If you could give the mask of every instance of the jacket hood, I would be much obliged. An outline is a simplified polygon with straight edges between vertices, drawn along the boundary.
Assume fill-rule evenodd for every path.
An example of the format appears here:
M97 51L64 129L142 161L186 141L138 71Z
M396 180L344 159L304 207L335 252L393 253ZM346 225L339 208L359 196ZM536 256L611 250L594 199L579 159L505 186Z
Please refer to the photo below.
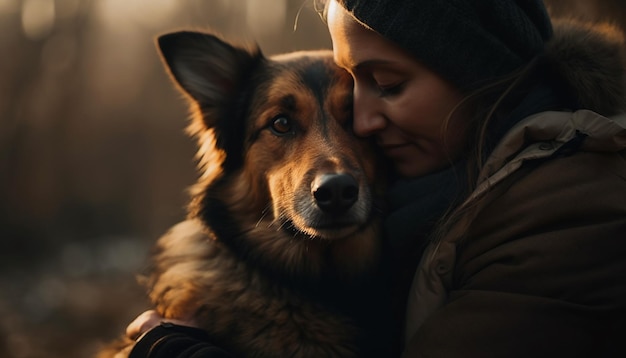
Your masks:
M564 81L569 92L578 102L581 108L585 108L606 116L611 116L626 110L626 43L624 35L620 29L607 23L594 24L584 23L571 19L565 20L554 20L554 34L552 39L547 42L543 57L549 73L558 76Z

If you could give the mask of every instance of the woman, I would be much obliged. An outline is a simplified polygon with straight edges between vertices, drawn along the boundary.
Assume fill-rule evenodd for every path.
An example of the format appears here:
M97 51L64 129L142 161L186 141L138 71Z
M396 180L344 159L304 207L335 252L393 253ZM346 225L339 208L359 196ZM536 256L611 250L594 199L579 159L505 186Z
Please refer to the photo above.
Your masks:
M329 0L326 14L336 62L354 77L354 130L358 136L373 136L394 165L398 178L389 195L392 209L387 220L387 236L396 253L398 293L406 302L403 347L405 357L623 357L626 349L619 335L626 319L626 156L625 75L622 37L611 27L594 28L567 22L553 28L541 0L419 0ZM159 319L149 312L129 326L129 335L135 335L154 325ZM154 340L168 337L150 330Z

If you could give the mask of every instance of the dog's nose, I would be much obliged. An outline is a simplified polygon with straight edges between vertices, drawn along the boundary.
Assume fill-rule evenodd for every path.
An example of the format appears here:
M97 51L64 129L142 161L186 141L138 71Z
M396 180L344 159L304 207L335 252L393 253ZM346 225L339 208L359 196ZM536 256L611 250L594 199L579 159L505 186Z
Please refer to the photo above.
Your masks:
M312 188L312 193L319 208L324 212L337 213L342 213L348 210L357 200L359 192L357 181L350 174L326 174L317 178Z

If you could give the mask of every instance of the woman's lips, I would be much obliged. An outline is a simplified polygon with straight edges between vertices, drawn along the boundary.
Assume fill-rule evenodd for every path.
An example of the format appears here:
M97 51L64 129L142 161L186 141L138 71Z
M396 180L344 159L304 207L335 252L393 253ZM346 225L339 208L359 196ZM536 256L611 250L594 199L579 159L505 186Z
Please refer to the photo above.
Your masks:
M380 146L387 156L396 156L400 154L405 149L410 145L406 143L399 143L397 144L383 144Z

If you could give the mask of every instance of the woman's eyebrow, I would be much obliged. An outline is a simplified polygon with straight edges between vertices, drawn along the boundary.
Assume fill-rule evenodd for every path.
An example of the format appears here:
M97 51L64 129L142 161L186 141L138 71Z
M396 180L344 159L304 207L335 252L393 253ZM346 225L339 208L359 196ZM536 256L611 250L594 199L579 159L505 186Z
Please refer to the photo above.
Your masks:
M369 67L380 65L394 65L394 61L392 61L381 59L372 59L368 60L365 60L354 65L351 67L355 70L358 70Z
M356 62L353 58L336 57L335 60L336 64L345 69L349 71L356 71L361 70L368 67L384 65L388 66L392 66L396 64L396 62L391 60L381 59L367 59L360 62Z

